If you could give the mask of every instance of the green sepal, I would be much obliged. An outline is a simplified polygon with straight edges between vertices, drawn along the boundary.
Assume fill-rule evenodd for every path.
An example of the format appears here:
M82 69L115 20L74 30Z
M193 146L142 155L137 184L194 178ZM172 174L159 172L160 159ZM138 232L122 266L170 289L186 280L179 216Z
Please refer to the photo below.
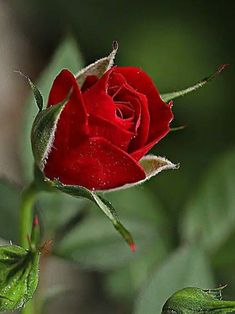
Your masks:
M57 124L59 120L61 114L66 104L67 99L62 102L52 106L39 112L36 117L33 123L31 134L31 139L32 149L36 165L38 166L40 170L43 170L44 165L52 147L55 135Z
M119 220L119 219L115 210L109 201L86 188L80 186L66 185L63 184L57 180L51 181L53 180L47 180L48 184L52 187L57 189L65 193L75 197L82 197L87 199L95 203L110 220L115 228L120 234L123 238L128 244L132 251L136 250L135 249L135 245L132 236L129 231L125 228Z
M25 78L26 78L30 86L34 96L36 104L37 104L39 110L40 112L43 108L43 99L42 95L39 90L36 86L31 80L28 76L19 71L14 71L19 74Z
M1 246L0 249L0 311L9 311L17 309L22 307L28 301L32 298L37 286L38 282L39 252L27 250L21 247L13 245L8 246Z
M210 81L212 80L218 75L226 68L227 68L228 64L224 64L219 67L218 68L214 73L207 77L199 81L198 83L194 84L194 85L182 90L169 93L161 94L161 97L163 101L168 102L174 99L185 95L198 89L202 87Z
M171 296L164 305L162 310L162 314L196 314L201 313L223 314L228 313L235 312L235 301L225 301L221 300L222 297L221 292L224 287L222 287L215 289L210 289L204 290L199 288L189 287L178 291Z
M99 78L104 75L104 73L110 69L113 65L116 54L118 49L118 45L117 41L114 41L111 53L106 57L100 59L84 68L77 73L76 76L75 76L79 86L81 87L84 82L85 81L87 76L93 75L98 77Z

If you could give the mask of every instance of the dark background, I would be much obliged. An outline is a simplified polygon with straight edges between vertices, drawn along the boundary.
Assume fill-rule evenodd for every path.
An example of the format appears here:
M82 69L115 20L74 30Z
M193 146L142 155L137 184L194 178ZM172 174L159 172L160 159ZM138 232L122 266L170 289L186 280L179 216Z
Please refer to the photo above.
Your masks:
M25 171L31 171L31 163L25 167L23 146L28 139L21 136L25 128L25 114L30 90L12 71L18 68L36 81L41 79L58 48L68 36L77 42L79 64L84 65L108 54L113 40L119 41L119 51L115 63L122 66L131 65L141 67L152 77L161 93L168 92L188 87L213 72L220 64L229 63L230 67L220 76L198 91L174 101L174 119L172 126L187 125L184 130L171 133L154 148L154 153L181 164L180 170L162 173L137 190L117 193L110 198L131 231L139 239L140 252L134 260L120 238L109 241L110 224L99 226L102 232L107 229L107 238L97 232L89 242L76 243L81 231L80 226L95 213L74 226L78 233L73 239L70 249L59 249L55 254L73 260L73 264L56 259L51 271L57 278L63 271L56 272L58 264L65 268L66 279L80 296L76 299L76 293L64 294L53 301L46 313L131 313L135 307L135 313L141 314L141 300L150 296L144 292L155 273L161 270L179 248L196 249L203 253L203 260L210 278L197 283L218 285L228 283L225 296L233 299L235 292L234 251L235 227L235 168L234 137L235 107L233 94L235 79L234 69L235 39L234 1L105 1L54 1L21 0L12 2L0 1L0 34L1 38L0 59L1 72L0 77L0 158L0 170L3 177L20 186L26 181ZM52 214L43 213L53 235L63 224L58 217L65 209L56 212L55 200ZM195 263L195 273L200 274L202 261L189 253L189 261L184 270L188 274ZM174 273L178 273L177 266L173 263L173 272L167 280L172 287L182 287L189 281L175 278ZM0 220L9 222L9 229L13 229L7 216L1 215L9 202L3 181ZM105 262L113 254L125 255L123 259L107 266ZM0 230L0 237L10 240L15 235ZM89 230L93 230L89 222L82 235L89 238ZM150 222L153 234L146 234ZM152 298L158 299L158 292L154 290ZM66 219L70 219L75 212L71 212ZM75 258L71 251L79 251ZM84 204L78 206L81 212L84 208ZM163 284L159 278L158 287ZM170 295L166 291L165 299ZM100 215L101 221L106 219Z

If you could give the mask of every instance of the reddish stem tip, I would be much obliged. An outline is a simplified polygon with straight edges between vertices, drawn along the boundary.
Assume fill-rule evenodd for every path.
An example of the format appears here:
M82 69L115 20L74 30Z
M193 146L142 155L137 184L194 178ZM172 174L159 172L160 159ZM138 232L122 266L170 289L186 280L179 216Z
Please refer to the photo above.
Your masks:
M33 227L35 227L39 225L39 220L37 215L35 215L33 222Z
M135 252L136 248L136 247L135 243L133 243L129 244L129 245L132 252Z
M224 64L220 65L218 69L218 73L220 73L221 72L229 66L229 64Z

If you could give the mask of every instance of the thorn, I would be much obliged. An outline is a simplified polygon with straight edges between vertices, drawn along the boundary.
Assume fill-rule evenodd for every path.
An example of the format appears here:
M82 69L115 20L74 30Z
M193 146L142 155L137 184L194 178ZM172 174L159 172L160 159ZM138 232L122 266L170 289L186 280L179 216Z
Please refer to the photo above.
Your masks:
M136 248L136 247L135 243L130 243L129 245L132 252L135 252Z

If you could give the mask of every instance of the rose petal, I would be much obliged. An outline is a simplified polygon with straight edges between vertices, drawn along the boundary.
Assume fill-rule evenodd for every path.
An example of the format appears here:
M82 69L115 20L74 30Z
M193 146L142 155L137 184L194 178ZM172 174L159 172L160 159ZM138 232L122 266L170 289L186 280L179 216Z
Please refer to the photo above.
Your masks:
M63 154L67 155L67 151L78 145L78 144L87 133L88 131L87 119L87 115L82 98L80 90L74 77L72 73L67 70L62 70L55 80L51 89L48 102L48 106L55 105L64 100L68 95L71 89L72 91L69 100L62 112L60 116L55 134L55 138L52 149L51 154L55 155L55 156Z
M47 178L56 179L65 184L72 185L80 185L92 190L104 190L119 187L128 184L137 182L145 178L145 174L143 168L129 155L103 138L94 137L86 140L76 149L70 152L63 158L55 159L49 155L48 161L44 171Z
M156 133L156 137L151 141L147 144L139 149L131 153L131 155L134 159L138 160L142 158L146 153L150 151L152 147L158 143L170 130L169 126L169 122L167 127L166 122L165 123L165 129L161 128L164 123L164 121L160 124L158 133ZM161 110L159 113L163 120L168 121L169 121L169 118L170 118L170 122L172 120L173 116L172 112L170 111L165 110ZM170 110L173 104L172 102L168 104Z
M109 76L112 70L112 69L107 72L89 89L84 93L83 92L83 97L88 114L89 113L106 119L114 121L115 117L115 112L116 110L115 105L112 99L107 93Z
M139 93L135 90L129 85L128 84L124 84L117 94L114 99L116 98L123 101L130 103L135 112L136 119L135 123L135 127L136 137L132 141L128 151L131 152L136 150L146 144L147 139L148 139L150 119L148 108L148 104L146 96L140 93Z
M160 95L151 78L144 72L140 68L132 67L116 67L115 70L116 73L121 73L126 79L128 84L134 88L138 92L143 94L147 97L148 101L148 106L150 117L150 124L148 142L152 144L147 146L145 150L133 153L133 158L139 159L154 145L170 131L169 124L173 118L173 114L171 110L171 106L166 103L161 99Z
M91 87L98 81L98 77L94 75L89 75L91 76L87 76L81 88L82 93L83 93Z
M106 139L116 146L120 148L125 151L127 151L128 145L129 147L130 142L134 135L135 134L129 131L124 128L121 128L119 125L112 122L96 116L90 115L89 118L89 136L92 137L102 137Z
M110 73L108 84L108 93L111 97L115 97L115 95L122 86L126 83L126 78L125 80L124 76L119 73L116 73L114 72L116 67L113 67L111 72Z

